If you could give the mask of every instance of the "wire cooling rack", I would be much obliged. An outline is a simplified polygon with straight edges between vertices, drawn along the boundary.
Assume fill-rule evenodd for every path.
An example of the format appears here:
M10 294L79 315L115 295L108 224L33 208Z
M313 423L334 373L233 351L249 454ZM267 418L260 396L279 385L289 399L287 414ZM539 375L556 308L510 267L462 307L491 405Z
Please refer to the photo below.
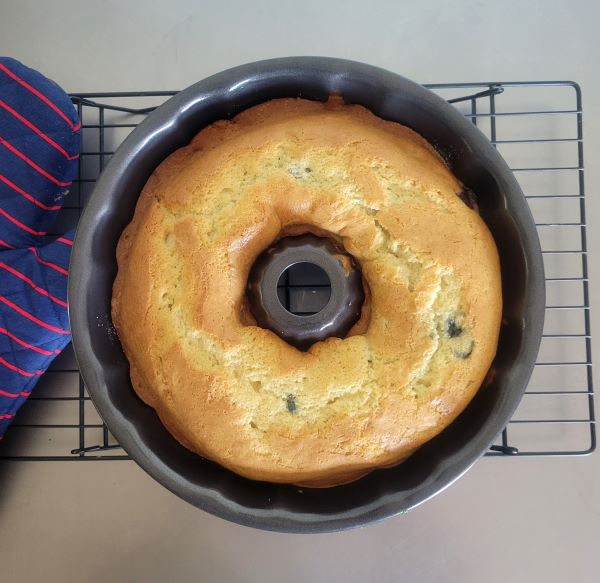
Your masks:
M582 106L580 87L573 82L517 82L437 84L427 86L453 104L485 134L506 159L522 186L535 219L544 254L547 300L545 325L541 348L529 386L515 415L487 454L494 456L525 456L580 455L592 452L596 444L591 359L591 349L584 185ZM80 376L72 350L69 346L44 376L8 431L0 450L0 458L23 460L111 460L128 458L109 432L94 408ZM55 235L76 224L99 174L116 148L145 115L176 92L72 94L72 99L82 120L83 144L78 176L57 221ZM302 290L314 293L314 289L286 276L284 297L290 298Z

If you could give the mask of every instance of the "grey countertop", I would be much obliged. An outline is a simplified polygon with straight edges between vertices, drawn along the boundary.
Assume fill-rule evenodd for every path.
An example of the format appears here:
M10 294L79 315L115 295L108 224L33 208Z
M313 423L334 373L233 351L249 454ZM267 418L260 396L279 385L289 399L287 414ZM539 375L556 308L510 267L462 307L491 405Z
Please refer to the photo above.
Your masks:
M379 582L418 581L585 583L600 580L600 454L580 458L484 459L447 491L406 515L355 531L325 535L286 535L262 532L231 524L201 512L176 498L131 462L76 463L7 462L0 465L0 579L7 582L120 581L300 582L311 581ZM424 83L464 81L570 79L580 82L583 91L590 250L597 249L600 236L600 165L600 76L598 72L600 4L590 1L481 2L476 0L404 2L237 1L233 2L71 1L40 2L0 0L0 54L9 54L44 72L70 91L177 89L229 66L269 57L304 54L344 57L379 65ZM592 326L599 331L600 306L595 293L600 281L600 266L591 252ZM600 341L595 344L595 361L600 363Z

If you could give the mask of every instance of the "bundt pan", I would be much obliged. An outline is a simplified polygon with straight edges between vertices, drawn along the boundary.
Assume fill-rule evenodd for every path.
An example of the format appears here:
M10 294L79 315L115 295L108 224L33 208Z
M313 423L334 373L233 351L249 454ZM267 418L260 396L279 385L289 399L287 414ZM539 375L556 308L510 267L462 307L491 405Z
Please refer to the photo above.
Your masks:
M484 454L511 417L527 385L537 355L542 330L545 299L542 255L532 217L520 188L505 162L482 134L454 108L425 88L391 72L356 62L336 59L307 57L274 59L240 66L205 79L176 95L146 118L121 145L102 174L80 222L71 261L69 300L74 347L85 383L105 423L129 455L153 477L177 495L205 511L237 523L270 530L292 532L325 532L356 527L404 512L424 502L450 485ZM312 489L250 481L186 450L166 431L154 411L137 397L130 383L128 364L117 337L110 328L110 300L116 269L115 249L121 232L130 221L141 189L157 165L175 150L187 144L198 131L216 120L232 117L240 111L273 98L296 97L325 101L330 94L340 94L346 102L363 105L382 118L404 124L425 137L444 156L454 173L477 195L481 213L496 241L501 256L504 304L503 323L491 380L453 424L399 466L376 471L353 483L328 489Z

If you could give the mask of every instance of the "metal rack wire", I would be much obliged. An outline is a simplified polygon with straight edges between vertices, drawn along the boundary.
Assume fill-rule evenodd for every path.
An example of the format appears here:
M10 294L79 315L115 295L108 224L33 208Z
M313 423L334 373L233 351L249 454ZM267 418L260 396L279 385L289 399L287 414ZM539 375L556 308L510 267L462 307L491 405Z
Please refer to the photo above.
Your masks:
M455 106L483 132L505 157L522 186L535 219L544 255L547 294L546 321L541 349L532 378L519 409L487 456L536 456L581 455L594 451L596 444L591 351L589 286L586 232L583 150L582 100L580 88L573 82L554 81L550 82L514 82L435 84L428 86ZM7 433L0 451L0 459L29 460L106 460L129 459L112 437L92 405L69 346L43 378ZM99 174L118 145L146 114L176 92L170 91L154 92L71 94L82 121L83 144L78 177L53 230L58 234L76 224ZM290 282L289 275L282 286L290 286L281 297L290 298L302 282Z

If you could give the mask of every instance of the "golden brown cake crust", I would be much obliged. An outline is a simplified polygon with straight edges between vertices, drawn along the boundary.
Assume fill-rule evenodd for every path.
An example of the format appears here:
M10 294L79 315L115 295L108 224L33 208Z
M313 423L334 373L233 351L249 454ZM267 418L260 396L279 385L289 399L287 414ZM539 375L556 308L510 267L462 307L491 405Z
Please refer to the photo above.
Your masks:
M480 217L456 196L463 188L426 140L399 124L383 121L360 106L350 106L333 97L326 103L295 99L274 100L245 111L232 120L216 122L199 133L190 145L175 152L158 167L141 193L133 220L121 235L117 250L118 272L113 291L112 316L131 367L132 384L141 398L155 409L172 435L188 448L252 479L326 487L354 480L375 468L397 464L448 425L465 407L481 385L495 354L502 310L499 262L494 240ZM357 261L369 286L369 309L347 339L330 338L301 353L268 330L255 326L244 302L247 275L256 257L282 233L306 224L337 239ZM297 410L289 412L285 400L293 394Z

